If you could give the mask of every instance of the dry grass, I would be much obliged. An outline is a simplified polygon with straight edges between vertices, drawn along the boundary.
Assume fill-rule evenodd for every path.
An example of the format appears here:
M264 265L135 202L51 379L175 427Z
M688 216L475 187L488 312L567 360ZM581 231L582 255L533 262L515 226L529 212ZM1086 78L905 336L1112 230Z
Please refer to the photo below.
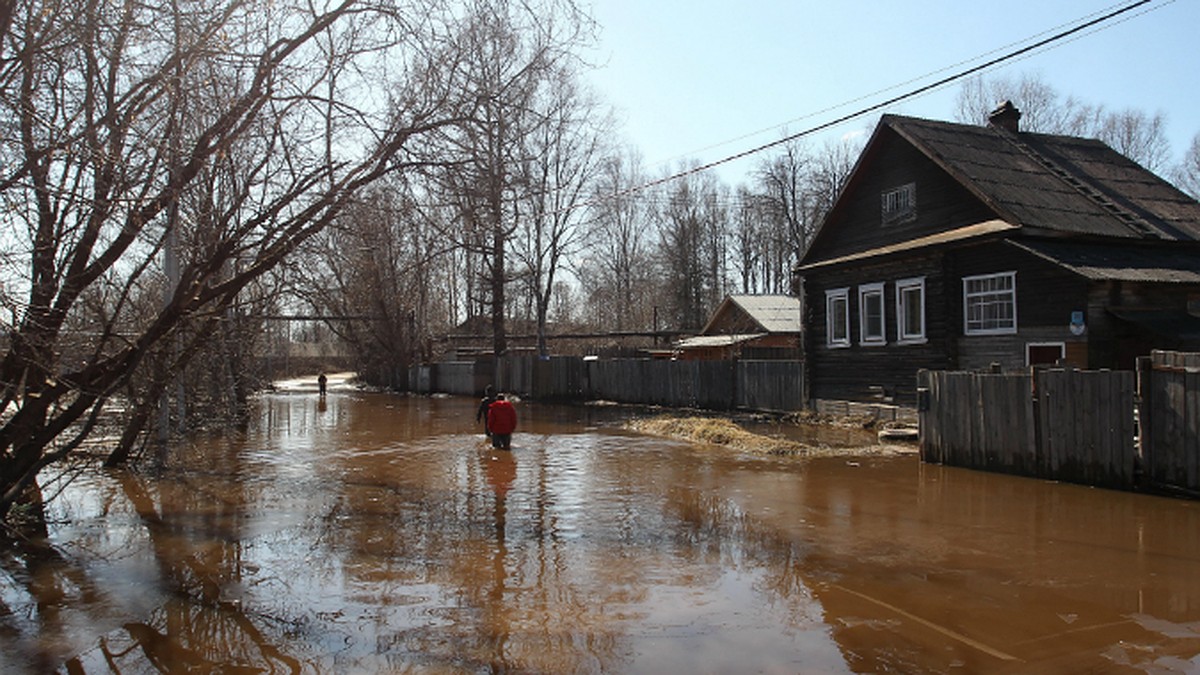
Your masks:
M642 433L727 447L741 451L783 456L811 456L831 454L830 449L808 445L793 441L773 438L752 433L741 428L731 421L718 418L686 417L686 418L664 416L630 422L631 428Z
M812 445L790 440L774 438L749 432L728 419L717 418L660 416L653 418L630 422L628 427L641 433L725 447L740 451L777 456L812 457L878 455L886 455L910 453L914 450L903 446L881 444L847 448L834 448L823 445Z

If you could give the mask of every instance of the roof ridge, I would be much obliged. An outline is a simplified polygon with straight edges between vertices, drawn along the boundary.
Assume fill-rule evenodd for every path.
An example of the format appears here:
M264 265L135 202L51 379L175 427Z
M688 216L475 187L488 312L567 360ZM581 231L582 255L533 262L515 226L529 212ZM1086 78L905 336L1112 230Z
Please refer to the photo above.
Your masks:
M990 127L989 128L1023 154L1044 168L1074 190L1142 236L1162 239L1167 238L1162 231L1140 215L1110 198L1098 189L1065 169L1052 159L1025 142L1016 134Z

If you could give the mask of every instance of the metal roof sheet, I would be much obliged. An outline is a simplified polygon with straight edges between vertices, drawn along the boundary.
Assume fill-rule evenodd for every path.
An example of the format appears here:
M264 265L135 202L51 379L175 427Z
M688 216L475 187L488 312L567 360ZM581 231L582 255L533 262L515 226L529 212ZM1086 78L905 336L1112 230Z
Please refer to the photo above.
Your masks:
M736 304L768 333L800 332L802 328L801 305L799 298L785 295L730 295L729 299Z

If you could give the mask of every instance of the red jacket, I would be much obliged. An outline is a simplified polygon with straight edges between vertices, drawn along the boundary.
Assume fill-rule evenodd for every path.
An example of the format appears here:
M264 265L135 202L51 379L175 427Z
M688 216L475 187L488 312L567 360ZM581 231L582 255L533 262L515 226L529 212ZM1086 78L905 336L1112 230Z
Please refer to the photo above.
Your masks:
M492 434L497 434L504 435L513 433L517 423L517 417L515 409L511 402L504 400L499 400L492 403L488 409L488 428Z

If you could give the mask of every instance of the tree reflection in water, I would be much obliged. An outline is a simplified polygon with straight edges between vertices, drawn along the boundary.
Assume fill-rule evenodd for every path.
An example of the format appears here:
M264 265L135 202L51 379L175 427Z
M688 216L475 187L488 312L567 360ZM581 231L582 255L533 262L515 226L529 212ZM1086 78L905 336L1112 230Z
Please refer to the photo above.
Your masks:
M783 672L1016 671L1063 668L1111 670L1188 661L1200 652L1199 542L1179 534L1200 528L1200 512L1192 504L921 465L912 460L812 461L751 457L626 433L593 410L525 409L512 453L488 448L472 423L474 401L332 393L324 401L281 395L264 397L258 422L243 435L203 438L173 450L154 474L119 471L81 477L51 506L50 543L0 549L0 672L505 672L641 672L775 670Z

